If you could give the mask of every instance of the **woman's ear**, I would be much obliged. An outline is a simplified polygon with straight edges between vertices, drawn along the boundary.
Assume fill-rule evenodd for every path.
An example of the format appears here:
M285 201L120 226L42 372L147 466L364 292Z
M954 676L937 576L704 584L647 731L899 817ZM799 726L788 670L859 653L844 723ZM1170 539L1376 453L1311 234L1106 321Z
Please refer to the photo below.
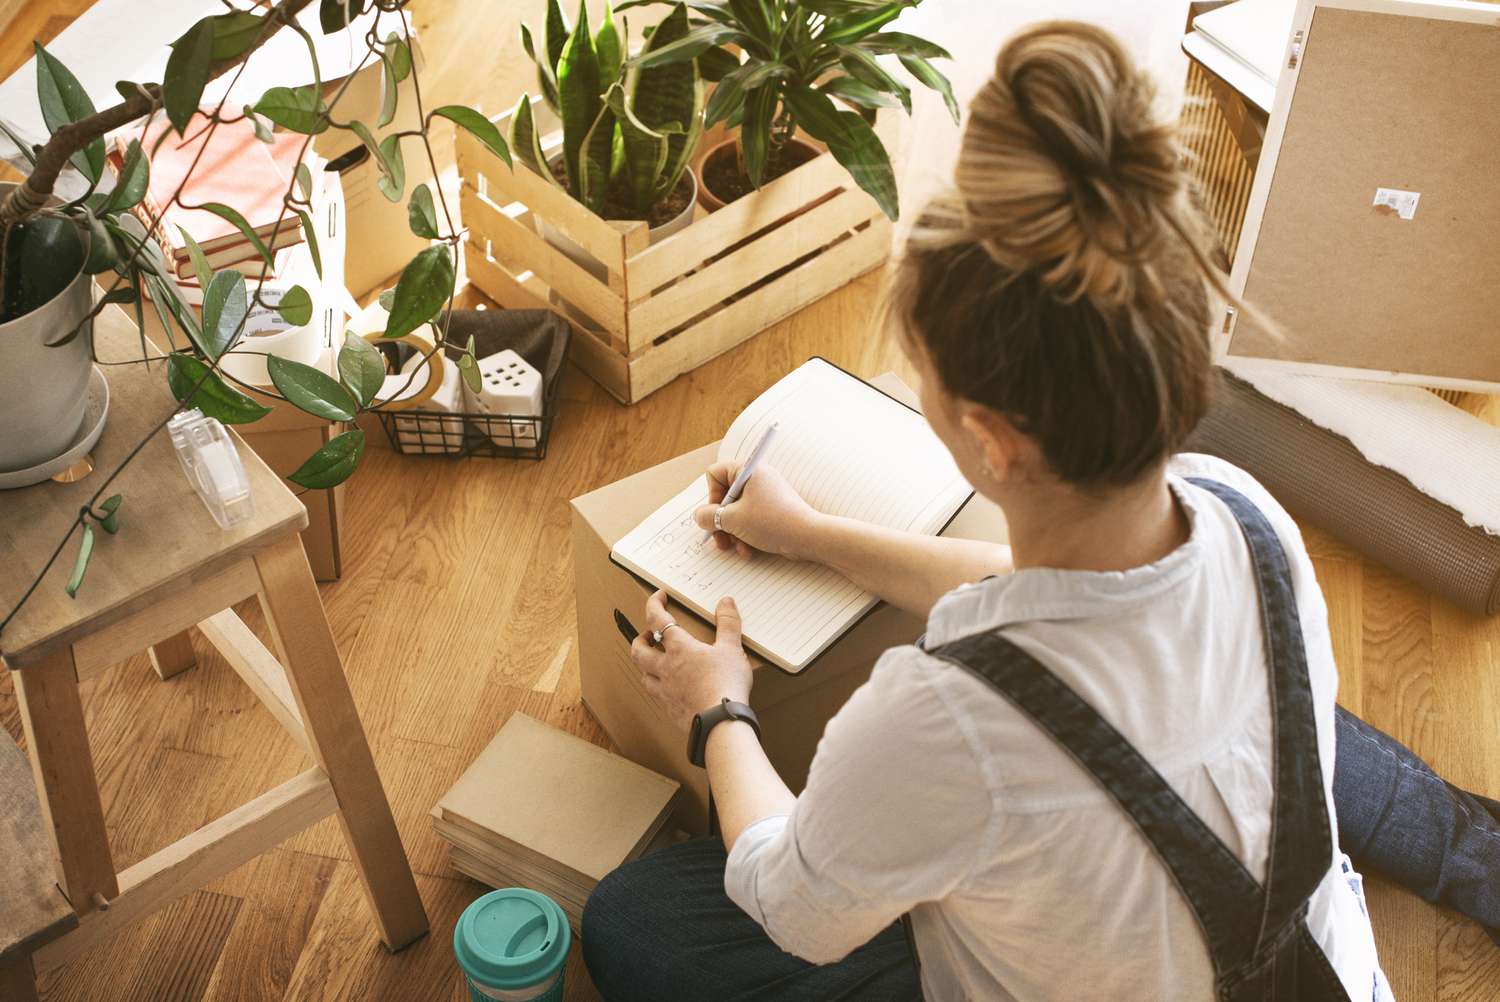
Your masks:
M1023 462L1027 441L1008 419L990 408L964 401L959 418L959 425L970 438L985 475L996 485L1014 479L1018 462Z

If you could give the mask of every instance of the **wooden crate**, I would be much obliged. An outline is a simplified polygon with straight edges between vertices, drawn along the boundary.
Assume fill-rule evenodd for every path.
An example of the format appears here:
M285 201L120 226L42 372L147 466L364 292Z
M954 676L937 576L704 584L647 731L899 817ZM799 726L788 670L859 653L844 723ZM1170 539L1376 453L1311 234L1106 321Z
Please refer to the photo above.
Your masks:
M632 403L883 263L891 251L891 226L874 201L855 186L845 170L827 152L715 213L696 209L696 219L682 231L650 246L645 223L604 221L518 161L513 170L462 129L456 138L463 224L469 229L464 249L468 278L500 305L517 308L572 306L558 311L576 328L572 359L622 402ZM602 280L538 235L540 218L603 263ZM539 128L556 130L556 117L540 103L534 106ZM700 141L699 154L725 135L714 128ZM562 143L555 130L542 143L548 156ZM508 114L493 121L508 134Z

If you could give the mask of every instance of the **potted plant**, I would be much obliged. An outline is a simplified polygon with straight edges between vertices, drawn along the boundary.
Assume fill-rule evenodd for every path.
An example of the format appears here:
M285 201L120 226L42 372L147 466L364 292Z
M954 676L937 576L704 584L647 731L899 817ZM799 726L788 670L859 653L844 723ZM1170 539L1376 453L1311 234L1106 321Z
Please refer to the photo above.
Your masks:
M561 122L562 147L550 157L543 149L530 93L523 93L511 115L509 142L515 157L598 215L608 220L646 220L653 243L679 231L691 221L697 181L688 167L702 131L705 86L695 58L631 69L624 56L625 33L618 29L608 0L598 32L591 32L586 0L581 0L575 25L569 30L557 0L550 0L538 47L528 26L521 27L522 45L536 64L541 98ZM678 43L690 33L687 6L679 2L651 34L642 51L656 52ZM541 236L602 278L606 266L544 221L538 221Z
M155 238L162 219L149 213L140 225L129 216L145 194L153 151L131 142L111 186L104 136L135 122L164 116L178 136L248 117L262 141L271 142L273 127L304 136L304 154L313 136L331 128L347 129L362 141L381 173L380 190L394 203L407 198L399 136L376 143L369 125L333 114L348 83L325 89L319 78L310 29L295 20L314 0L279 0L226 8L195 23L173 43L161 83L119 82L120 102L98 111L71 71L38 44L36 48L38 95L50 139L34 147L5 130L30 165L24 182L0 188L0 440L0 473L32 472L75 440L92 359L91 320L113 302L130 307L143 331L141 365L153 362L144 340L145 295L166 330L180 330L190 347L170 353L163 367L176 405L164 410L153 436L180 410L193 407L230 425L256 421L269 410L236 388L220 361L242 336L252 305L277 310L293 326L307 323L313 309L308 291L297 286L263 302L260 287L274 263L265 244L236 208L216 202L191 207L217 214L241 232L263 264L259 281L230 266L215 271L189 236L186 240L203 294L201 315L189 307ZM385 367L378 351L363 338L350 337L337 354L337 377L296 360L267 356L275 397L327 420L352 425L310 456L289 479L312 490L332 487L352 474L364 450L363 432L352 424L358 413L378 408ZM479 378L472 348L447 347L445 333L454 287L455 250L462 238L440 189L416 186L407 205L412 232L433 242L406 264L392 295L386 337L396 338L434 320L440 333L430 354L444 350L475 389ZM319 0L317 28L330 35L369 15L349 36L383 67L384 83L378 126L391 122L396 110L397 84L413 71L404 0ZM308 45L313 83L272 87L252 104L226 110L225 101L199 108L208 81L238 68L269 39L283 30L297 33ZM83 533L68 591L76 591L87 565L95 527L116 531L121 495L104 495L139 449L138 445L117 468L98 477L97 490L63 532L53 562L75 530ZM458 104L422 110L417 134L430 158L429 128L438 118L451 121L508 164L509 152L499 131L478 112ZM289 182L277 227L301 227L316 265L319 254L309 212L311 180L304 164ZM60 177L70 169L82 177L84 194L67 202L53 196ZM95 303L91 290L96 278L104 290ZM20 605L0 619L1 631ZM170 200L182 204L180 186Z
M743 63L720 80L706 108L705 125L725 122L739 134L706 151L698 164L700 199L711 211L741 197L810 159L817 152L794 137L799 129L824 144L863 190L871 194L893 221L900 214L890 157L871 125L875 109L899 107L911 112L911 88L887 70L878 57L894 55L917 82L940 93L956 123L960 113L949 81L929 60L952 58L944 48L914 35L882 29L918 0L695 0L693 7L701 15L679 42L639 54L630 65L644 71L695 58L709 45L734 45L744 53ZM630 0L622 9L664 0Z

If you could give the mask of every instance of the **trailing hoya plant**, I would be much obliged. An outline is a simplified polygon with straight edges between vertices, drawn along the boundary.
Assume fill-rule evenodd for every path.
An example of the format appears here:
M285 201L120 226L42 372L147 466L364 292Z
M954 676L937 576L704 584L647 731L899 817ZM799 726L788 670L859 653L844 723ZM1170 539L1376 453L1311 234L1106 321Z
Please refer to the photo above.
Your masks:
M241 213L230 204L189 204L180 185L169 201L187 209L203 209L228 221L247 238L262 266L258 279L233 268L213 269L191 238L183 235L204 294L201 318L188 306L156 241L163 220L141 211L154 151L133 140L108 192L104 135L143 119L149 127L162 115L171 124L160 136L206 137L224 124L249 119L259 139L272 142L272 127L302 135L304 156L313 136L337 128L357 136L380 171L379 190L394 203L407 198L401 139L415 136L437 175L428 129L440 118L469 131L509 164L508 147L496 128L479 112L457 104L426 109L412 63L409 28L401 11L407 0L319 0L319 27L324 34L350 32L353 20L370 12L368 29L350 41L364 52L358 66L382 65L381 107L374 123L342 118L337 107L349 80L329 94L320 77L312 34L294 18L314 0L226 0L223 11L201 19L173 43L161 82L120 81L120 103L98 111L72 72L40 45L36 47L38 95L50 139L33 148L6 130L29 164L28 176L0 204L0 322L13 320L38 306L24 295L49 270L77 274L77 240L60 240L67 226L88 232L86 270L96 276L104 291L81 324L48 343L59 345L77 338L97 312L113 302L130 307L142 332L142 358L101 364L151 364L144 336L145 295L174 343L188 346L170 353L164 368L176 404L107 476L65 531L46 567L0 623L2 631L29 598L77 529L83 533L68 591L73 595L81 584L92 549L94 527L118 531L122 496L105 492L144 445L181 409L196 408L228 425L254 422L269 412L220 367L223 356L240 342L252 305L262 303L262 285L274 263L270 252ZM455 287L455 254L460 236L441 188L419 184L407 202L410 229L433 243L407 263L389 300L390 319L383 336L394 339L432 321L438 332L430 355L447 350L447 318ZM338 378L288 358L266 357L277 398L328 421L352 422L361 411L378 409L385 368L381 354L363 338L347 336L337 358ZM229 72L237 76L263 43L282 31L294 32L307 44L313 84L272 87L250 105L199 107L208 82ZM335 487L356 470L365 446L363 431L352 426L309 457L289 478L307 489ZM311 219L311 177L303 164L285 191L279 226L301 227L319 278L322 261ZM399 85L410 76L420 125L376 141L373 131L394 121ZM311 295L295 286L273 306L289 322L299 326L311 320ZM87 191L58 208L47 204L65 171L81 174ZM472 341L453 350L464 378L477 390L479 382ZM124 219L133 210L144 219L135 227Z
M562 122L561 181L554 175L543 149L529 94L522 94L511 117L510 144L516 157L596 213L604 216L608 197L634 218L646 218L653 207L675 189L696 147L703 128L704 80L696 58L626 71L625 42L628 32L618 29L608 0L597 32L591 30L586 0L581 0L575 25L569 28L558 0L549 0L538 46L529 27L521 27L522 45L536 64L541 97ZM680 2L651 33L643 52L655 52L681 42L690 33L687 6Z
M891 219L898 218L899 205L891 159L871 125L875 109L899 107L911 113L911 89L882 63L880 57L893 55L916 82L941 94L956 123L960 113L948 79L930 61L952 58L942 47L914 35L883 29L907 9L919 6L922 0L688 0L697 15L686 34L672 43L641 52L629 62L632 69L649 70L695 59L711 47L734 44L744 53L743 62L723 77L707 105L705 125L723 122L739 127L743 167L752 186L759 188L766 179L767 168L799 127L823 144ZM661 0L629 0L617 9L665 2Z

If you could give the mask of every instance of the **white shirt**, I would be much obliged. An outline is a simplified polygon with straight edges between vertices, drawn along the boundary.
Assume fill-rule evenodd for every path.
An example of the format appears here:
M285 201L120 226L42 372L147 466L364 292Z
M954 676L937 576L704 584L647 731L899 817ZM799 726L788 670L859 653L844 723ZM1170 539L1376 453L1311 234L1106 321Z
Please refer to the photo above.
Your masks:
M1121 809L1054 741L983 681L910 645L889 650L824 731L805 790L790 814L757 820L736 842L725 870L726 891L785 950L816 963L835 962L911 910L928 1001L1091 998L1212 1000L1213 972L1199 927L1167 871ZM1334 709L1337 680L1323 598L1296 525L1249 475L1215 458L1183 455L1170 463L1170 484L1192 523L1188 541L1155 564L1119 573L1029 569L957 589L937 602L928 619L927 647L995 628L1040 660L1124 734L1259 881L1265 877L1273 786L1268 672L1252 564L1239 527L1223 503L1179 478L1205 475L1241 491L1268 516L1288 555L1305 638L1328 811L1333 821ZM1312 899L1308 925L1355 1001L1386 997L1361 894L1333 851L1329 872Z

